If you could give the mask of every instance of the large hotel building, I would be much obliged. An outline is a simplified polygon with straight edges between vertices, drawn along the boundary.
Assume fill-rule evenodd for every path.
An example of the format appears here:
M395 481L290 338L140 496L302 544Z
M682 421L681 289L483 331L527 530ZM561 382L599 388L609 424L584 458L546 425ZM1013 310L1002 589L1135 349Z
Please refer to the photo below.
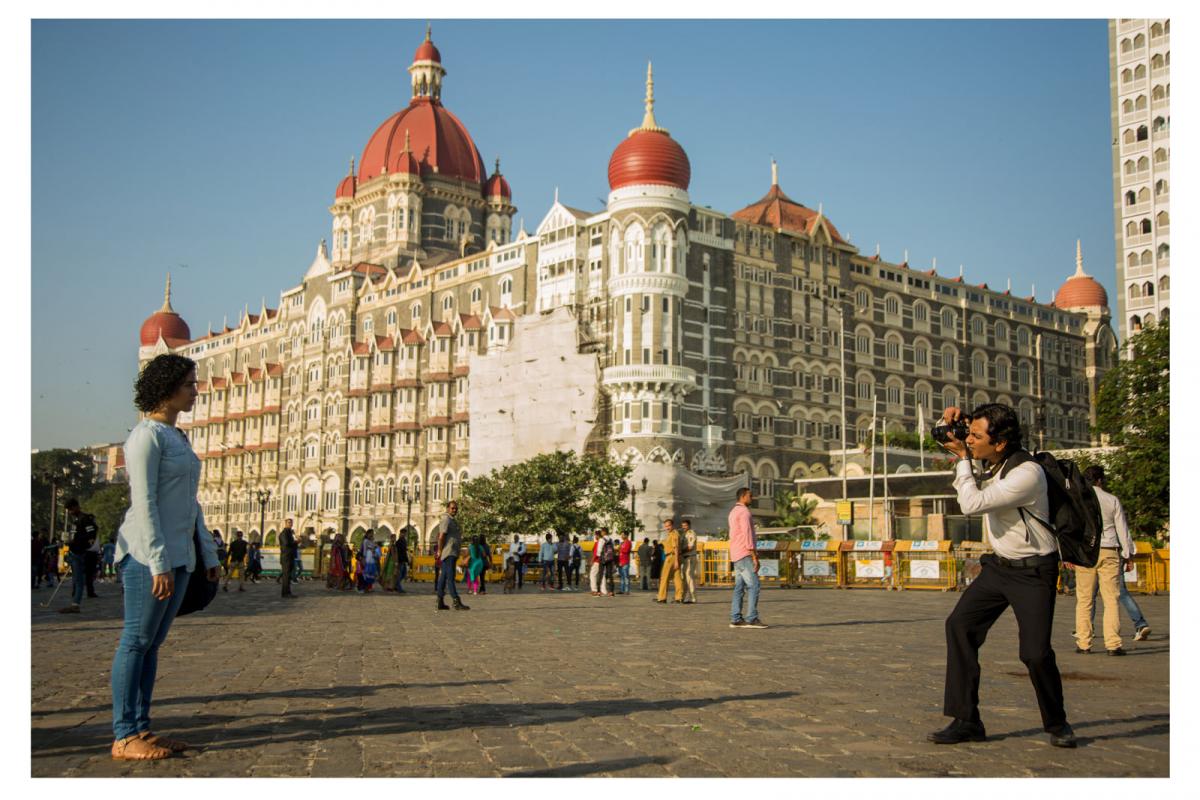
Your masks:
M333 195L331 248L322 242L299 284L282 291L278 307L247 310L235 325L195 337L167 301L141 326L140 363L169 350L199 362L200 398L185 426L203 463L202 501L209 526L271 536L286 515L308 534L412 527L422 543L463 480L555 447L602 453L633 465L638 517L653 531L668 514L692 516L700 530L721 530L734 488L751 481L767 512L772 494L798 477L830 475L841 469L843 440L852 448L866 440L874 402L892 430L916 430L919 407L928 422L945 406L1000 401L1017 407L1039 447L1088 445L1094 393L1117 352L1104 290L1077 262L1051 305L857 251L830 218L786 195L774 170L763 197L728 215L692 203L688 191L692 167L683 148L655 117L652 74L647 75L644 117L610 155L607 207L589 212L554 202L533 234L513 230L513 193L498 165L489 173L465 125L443 104L445 68L428 34L412 59L410 103L381 124ZM265 531L260 531L260 500L268 493Z
M1169 210L1170 188L1170 19L1122 19L1109 21L1110 88L1113 149L1114 220L1118 301L1118 325L1122 341L1158 319L1170 316L1170 229Z

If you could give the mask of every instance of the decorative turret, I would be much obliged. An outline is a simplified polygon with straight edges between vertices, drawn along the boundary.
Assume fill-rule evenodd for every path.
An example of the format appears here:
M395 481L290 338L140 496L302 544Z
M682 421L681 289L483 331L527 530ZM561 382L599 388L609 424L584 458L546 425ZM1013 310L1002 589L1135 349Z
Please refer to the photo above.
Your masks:
M1055 295L1054 304L1059 309L1070 309L1105 308L1108 303L1107 292L1101 284L1083 271L1081 241L1077 239L1076 272L1063 283Z
M669 134L667 130L659 126L654 116L654 104L652 63L647 72L644 120L640 126L630 131L628 137L618 145L611 156L608 168L609 186L614 192L623 187L634 185L659 185L671 187L686 192L690 183L690 163L685 151Z
M427 24L426 38L416 50L412 64L408 69L412 79L412 100L425 99L440 102L442 83L446 71L441 65L440 53L431 41L431 26Z
M171 305L171 282L169 272L167 275L164 302L161 308L145 320L140 329L140 342L142 346L154 346L161 336L168 346L172 347L187 343L191 339L190 330L187 324L174 310Z

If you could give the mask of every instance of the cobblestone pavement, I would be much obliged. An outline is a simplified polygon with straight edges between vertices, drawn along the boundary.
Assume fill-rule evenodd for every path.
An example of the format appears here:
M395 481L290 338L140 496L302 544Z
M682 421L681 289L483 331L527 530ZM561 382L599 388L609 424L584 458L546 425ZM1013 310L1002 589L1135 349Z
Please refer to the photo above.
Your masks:
M50 590L32 592L32 775L41 776L1163 776L1169 775L1169 599L1138 598L1155 632L1147 642L1126 642L1127 658L1076 654L1071 638L1074 598L1059 597L1054 638L1070 717L1082 745L1076 750L1053 749L1042 732L1033 690L1018 658L1015 620L1009 612L995 626L983 651L982 713L990 738L984 743L945 747L924 742L926 732L942 727L943 621L957 599L956 593L764 589L759 609L770 630L728 629L730 590L703 589L695 606L653 604L648 594L596 599L588 593L542 593L528 584L520 594L465 597L472 611L436 613L428 585L417 585L409 595L336 593L306 581L296 601L282 601L273 582L218 596L208 611L177 620L160 656L153 729L200 746L188 756L141 764L111 761L110 663L121 626L118 588L103 583L78 617L38 607Z

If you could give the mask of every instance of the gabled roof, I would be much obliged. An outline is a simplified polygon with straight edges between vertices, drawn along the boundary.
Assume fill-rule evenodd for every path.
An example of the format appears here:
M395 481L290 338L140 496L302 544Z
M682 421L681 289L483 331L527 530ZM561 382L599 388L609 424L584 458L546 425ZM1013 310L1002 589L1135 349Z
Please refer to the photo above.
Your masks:
M505 307L491 307L489 309L491 316L494 320L516 320L516 315L511 310Z
M443 321L439 321L432 326L433 335L440 337L448 337L453 335L453 331L450 325Z
M370 346L369 342L364 341L362 342L354 342L352 346L352 351L354 355L369 355L370 351Z
M276 377L282 376L283 372L283 368L282 364L276 363L267 363L266 365L267 376Z
M377 350L393 350L396 346L395 340L390 336L385 336L375 335L375 345Z
M480 330L484 327L482 321L478 315L459 314L460 324L464 330Z
M402 342L406 344L422 344L426 341L417 330L410 330L405 332L402 338Z
M794 201L782 192L778 184L773 184L768 192L763 198L744 208L731 214L732 218L749 224L765 226L811 236L822 223L826 226L832 240L838 243L846 243L835 226L819 212L808 208Z

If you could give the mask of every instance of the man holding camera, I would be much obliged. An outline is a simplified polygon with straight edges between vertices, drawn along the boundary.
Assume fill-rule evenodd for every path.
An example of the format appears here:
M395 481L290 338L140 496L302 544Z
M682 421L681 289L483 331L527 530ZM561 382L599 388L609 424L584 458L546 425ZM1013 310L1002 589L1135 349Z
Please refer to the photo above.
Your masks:
M1035 689L1044 728L1053 746L1076 747L1076 739L1065 715L1061 678L1050 642L1059 568L1058 544L1053 532L1037 520L1049 519L1048 487L1043 469L1023 447L1023 431L1014 408L998 404L984 404L967 417L956 407L947 408L933 435L957 460L954 484L963 514L984 516L987 540L994 552L981 557L982 573L965 591L945 624L948 648L944 714L954 719L947 727L928 735L928 740L941 745L985 740L986 733L978 711L980 672L978 653L992 625L1010 605L1018 622L1020 660L1025 664ZM981 461L984 472L978 482L973 472L971 458Z

